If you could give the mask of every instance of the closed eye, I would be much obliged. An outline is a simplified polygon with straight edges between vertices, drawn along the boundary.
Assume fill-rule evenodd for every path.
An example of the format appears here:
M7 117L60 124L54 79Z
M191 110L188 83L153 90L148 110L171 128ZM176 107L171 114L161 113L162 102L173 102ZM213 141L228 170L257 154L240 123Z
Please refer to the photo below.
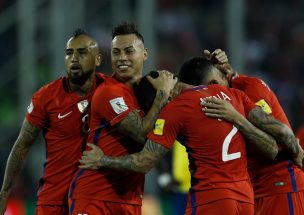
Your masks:
M217 84L219 84L217 80L213 80L209 82L208 85Z
M68 55L70 55L74 52L71 50L66 50L65 54Z
M130 54L134 52L134 50L127 50L126 53Z

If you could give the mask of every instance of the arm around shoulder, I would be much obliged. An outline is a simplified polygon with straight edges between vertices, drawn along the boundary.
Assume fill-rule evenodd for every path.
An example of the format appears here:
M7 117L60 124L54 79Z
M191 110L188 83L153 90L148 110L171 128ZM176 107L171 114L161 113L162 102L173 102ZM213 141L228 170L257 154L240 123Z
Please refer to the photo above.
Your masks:
M257 107L258 108L255 108L250 112L248 116L250 120L253 124L261 129L266 132L270 134L276 139L278 143L282 144L282 145L287 152L291 155L294 161L297 165L302 166L302 162L299 161L303 159L303 154L301 149L292 130L286 125L283 123L275 119L271 116L264 112L261 108Z
M162 158L169 150L163 146L149 139L148 139L143 150L137 153L121 157L114 157L102 156L101 161L101 166L103 167L116 169L121 170L125 170L138 172L145 173L149 172Z
M135 110L129 113L128 114L119 124L118 122L118 129L125 134L140 143L144 144L146 139L146 135L154 128L154 125L160 112L163 107L167 104L169 96L169 91L171 90L157 89L155 97L152 106L144 117L140 117L139 110ZM173 88L175 81L176 80L172 81L173 80L172 78L169 89Z

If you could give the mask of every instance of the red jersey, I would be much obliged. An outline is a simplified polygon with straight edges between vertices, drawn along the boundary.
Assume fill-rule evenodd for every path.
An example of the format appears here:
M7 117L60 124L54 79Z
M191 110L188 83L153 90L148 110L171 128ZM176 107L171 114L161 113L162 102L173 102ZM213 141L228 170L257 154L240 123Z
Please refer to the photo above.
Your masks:
M85 146L87 136L85 132L82 133L83 123L88 113L86 109L89 105L97 84L103 83L104 75L100 73L96 73L93 90L86 95L82 97L69 90L67 77L60 78L44 86L34 94L26 116L27 121L34 126L40 127L43 131L43 136L46 148L46 159L44 166L43 175L39 182L38 197L37 205L68 205L68 190L74 174L78 168L78 161L81 156Z
M304 150L304 126L303 126L299 128L296 133L297 138L299 138L300 144Z
M304 190L304 174L302 170L293 164L292 160L289 159L284 151L280 151L277 157L274 161L268 161L268 160L259 158L258 155L254 154L249 150L248 155L248 168L253 186L255 195L255 198L281 193L296 192L300 190ZM276 119L291 127L289 122L276 96L270 88L261 80L257 78L249 77L242 75L232 80L232 87L243 91L256 105L261 107L265 112L272 115Z
M171 148L176 138L180 140L185 146L188 153L189 165L191 176L191 186L189 194L192 207L221 199L229 198L242 201L253 203L253 193L247 170L246 148L244 140L238 129L230 123L205 116L201 111L200 101L205 98L212 97L227 100L243 115L247 115L255 106L243 92L218 85L210 85L209 87L201 86L185 91L166 106L161 112L155 125L155 129L148 134L148 138L155 142L160 144L167 148Z
M104 84L97 89L92 99L90 131L88 141L97 145L102 149L105 155L114 157L126 155L138 152L143 148L143 146L119 132L115 126L118 123L130 112L136 110L140 109L132 89L128 86L112 77L106 80ZM70 189L70 199L91 199L140 205L143 193L144 179L144 174L140 173L119 171L108 169L103 169L98 171L86 170L79 170L76 174Z

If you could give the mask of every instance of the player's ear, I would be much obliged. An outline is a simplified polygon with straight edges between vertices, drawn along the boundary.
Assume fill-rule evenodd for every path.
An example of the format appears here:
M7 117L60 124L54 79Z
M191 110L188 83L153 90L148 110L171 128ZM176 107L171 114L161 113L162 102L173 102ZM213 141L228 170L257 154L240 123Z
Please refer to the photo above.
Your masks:
M148 49L146 48L144 48L144 54L143 52L144 56L144 61L148 59Z
M95 59L95 64L96 66L100 66L100 65L102 61L102 55L100 54L98 54Z

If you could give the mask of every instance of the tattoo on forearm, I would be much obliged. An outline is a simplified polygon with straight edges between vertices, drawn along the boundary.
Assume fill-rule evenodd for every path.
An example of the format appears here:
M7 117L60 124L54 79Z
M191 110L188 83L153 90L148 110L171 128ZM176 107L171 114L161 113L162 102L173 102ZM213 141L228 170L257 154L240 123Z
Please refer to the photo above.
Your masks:
M117 126L119 130L120 131L126 135L130 137L136 141L143 144L145 143L145 140L146 134L143 129L143 121L137 110L133 110L135 111L130 112Z
M254 109L249 113L250 120L253 124L262 129L262 130L275 137L275 139L285 147L289 152L293 154L297 154L299 152L299 148L296 142L296 139L292 131L284 124L278 121L271 116L265 113L261 108L258 107Z
M161 145L154 142L150 140L147 140L147 142L144 148L141 152L121 157L108 157L106 156L102 157L101 162L104 168L105 167L117 169L121 169L139 172L146 173L168 152L168 149L167 149Z
M247 120L243 117L242 123L237 125L236 125L239 130L245 137L250 143L252 145L261 153L266 157L270 159L274 159L277 155L278 149L275 139L271 136L257 128Z
M157 91L157 93L155 99L156 104L159 104L160 109L161 109L166 105L168 101L168 97L165 92L164 90L161 90Z
M131 112L118 124L118 128L121 132L137 141L138 142L144 144L145 142L147 133L153 129L154 127L155 122L158 116L161 109L165 106L167 102L167 98L165 92L162 90L158 90L152 106L146 116L142 118L139 114L137 110L135 110Z
M296 155L298 154L300 149L297 143L296 138L293 134L288 134L284 136L282 136L281 142L284 146L292 155Z
M36 127L32 126L26 121L24 121L23 125L18 138L15 143L10 154L7 162L4 180L2 188L2 190L7 191L9 191L12 187L15 178L18 176L22 169L26 159L29 150L34 141L37 137L40 131L40 129Z
M153 129L156 121L161 110L167 103L168 101L168 97L165 92L165 91L161 90L159 90L156 95L152 106L147 114L143 119L143 125L146 137L147 133Z

